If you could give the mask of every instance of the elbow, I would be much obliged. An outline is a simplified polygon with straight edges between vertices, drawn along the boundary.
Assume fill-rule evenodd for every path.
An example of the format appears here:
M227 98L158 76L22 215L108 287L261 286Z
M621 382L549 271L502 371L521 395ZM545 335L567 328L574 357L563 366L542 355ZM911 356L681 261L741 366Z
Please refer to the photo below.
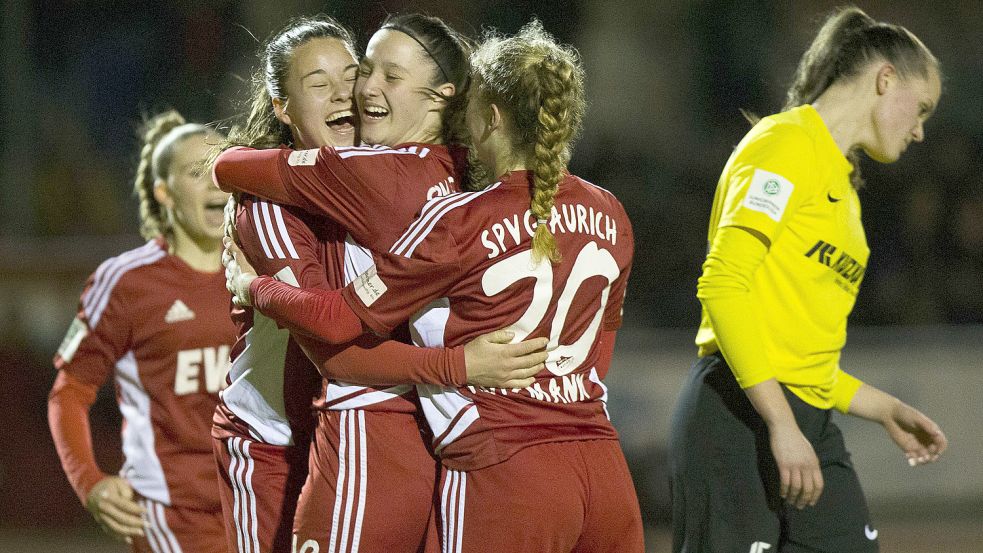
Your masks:
M212 180L215 186L222 191L228 193L234 192L234 189L228 184L229 180L230 167L231 163L227 160L223 158L226 152L223 152L215 161L212 168Z

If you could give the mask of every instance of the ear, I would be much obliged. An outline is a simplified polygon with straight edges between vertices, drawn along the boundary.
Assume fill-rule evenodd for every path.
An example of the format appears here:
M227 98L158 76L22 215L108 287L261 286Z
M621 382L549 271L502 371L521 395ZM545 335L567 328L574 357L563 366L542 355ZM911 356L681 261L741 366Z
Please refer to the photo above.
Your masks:
M488 112L486 115L486 120L489 130L495 130L501 127L503 122L503 119L501 111L495 103L491 103L488 107Z
M898 78L897 71L893 64L885 62L878 70L876 76L876 88L878 96L886 93L890 88L894 86Z
M166 181L162 180L157 180L154 184L153 194L156 201L165 208L173 208L174 204L174 201L166 184Z
M434 101L442 103L446 102L445 98L449 98L455 96L456 92L456 87L451 83L445 83L435 89L440 95L434 95Z
M291 120L289 115L287 112L288 101L280 98L272 98L272 104L276 118L286 125L291 125Z

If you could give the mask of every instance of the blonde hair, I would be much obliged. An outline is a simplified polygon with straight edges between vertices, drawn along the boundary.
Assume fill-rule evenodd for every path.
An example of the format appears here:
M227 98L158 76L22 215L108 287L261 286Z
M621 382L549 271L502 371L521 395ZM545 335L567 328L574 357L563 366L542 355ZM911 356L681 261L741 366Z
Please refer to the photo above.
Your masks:
M182 115L174 110L168 110L144 121L139 133L142 143L140 158L135 177L134 191L139 200L140 233L147 240L160 236L170 237L172 230L161 205L154 196L154 189L156 182L167 179L176 145L191 135L205 135L211 131L204 125L186 122Z
M513 133L511 139L514 149L530 161L533 177L531 196L531 212L538 222L532 241L533 258L538 262L544 257L557 264L560 260L560 254L549 226L558 185L565 176L574 141L580 133L586 106L584 86L584 72L579 55L573 47L559 44L542 26L537 19L527 24L514 36L504 37L493 33L487 36L472 57L475 96L485 102L498 105L512 122Z

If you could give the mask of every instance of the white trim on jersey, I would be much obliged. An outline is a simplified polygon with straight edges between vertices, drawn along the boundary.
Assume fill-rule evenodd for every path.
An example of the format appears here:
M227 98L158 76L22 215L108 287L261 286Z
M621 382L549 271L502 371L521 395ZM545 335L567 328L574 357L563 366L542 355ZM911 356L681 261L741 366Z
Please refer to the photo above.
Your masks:
M352 157L356 157L382 155L390 154L397 155L414 155L424 159L431 150L426 147L421 149L416 146L403 147L405 148L391 149L388 148L384 149L375 148L369 149L362 149L355 147L349 150L336 149L337 155L342 159L346 159Z
M480 418L477 407L473 400L459 393L458 389L427 384L421 384L416 386L423 413L433 433L433 446L437 452L460 436L470 425Z
M374 265L374 260L372 252L355 241L351 234L346 234L345 241L344 270L344 281L346 285L351 283L361 274L370 268Z
M606 417L610 420L610 416L607 408L608 390L607 386L602 381L597 372L596 367L592 367L589 373L588 378L602 389L603 393L599 399L605 412Z
M435 225L445 214L454 209L468 203L499 186L501 182L497 182L480 191L474 192L460 192L436 198L426 203L423 208L420 215L390 249L390 253L407 257L411 257L416 248L432 230Z
M325 400L325 407L331 410L340 411L362 408L387 401L405 395L413 390L413 385L399 385L379 390L373 388L333 381L329 381L326 389ZM336 403L331 402L350 396L350 398ZM373 390L362 393L358 393L363 390Z
M336 499L333 511L328 553L358 553L362 529L366 498L367 476L367 438L365 428L365 412L360 410L347 410L340 413L339 423L338 470L336 485ZM356 493L356 469L359 473L357 496ZM339 525L342 529L340 539L338 533ZM354 527L351 525L354 511ZM344 514L342 515L342 505L344 505Z
M231 459L228 473L233 487L234 499L233 518L236 528L238 549L239 553L260 553L260 543L258 537L258 530L259 522L257 513L256 496L252 482L252 477L255 466L255 462L249 452L250 441L237 437L226 440L226 446L230 454Z
M298 254L291 240L283 218L281 206L271 203L274 216L276 220L277 227L280 231L280 235L292 259L300 259Z
M265 254L270 259L274 258L266 239L259 211L259 202L254 202L252 206L253 222L260 242Z
M83 310L88 320L89 329L94 329L98 323L109 301L113 289L123 275L128 271L151 264L167 255L156 241L150 241L143 246L109 259L102 263L94 274L92 287L82 297Z
M232 360L229 372L230 385L219 394L226 407L238 417L247 423L250 434L256 441L279 446L288 446L294 444L291 426L286 411L284 394L284 365L290 336L288 330L279 328L276 322L262 315L259 311L253 310L253 326L242 336L247 346ZM274 274L274 278L297 287L298 281L289 265Z
M291 259L300 259L290 237L283 218L280 205L258 200L252 203L253 223L263 250L269 259L286 259L288 254ZM288 253L283 253L285 248Z
M175 535L167 523L165 509L164 505L159 502L144 498L138 502L144 507L147 516L146 537L151 549L154 553L182 553L182 549Z
M122 433L122 448L125 459L119 475L127 480L134 489L144 497L169 505L171 500L163 469L155 448L155 438L151 415L150 398L140 379L136 360L133 351L129 351L116 362L115 377L119 398L119 408L125 421Z
M442 541L442 553L460 553L462 550L465 513L467 473L462 471L447 469L441 499Z

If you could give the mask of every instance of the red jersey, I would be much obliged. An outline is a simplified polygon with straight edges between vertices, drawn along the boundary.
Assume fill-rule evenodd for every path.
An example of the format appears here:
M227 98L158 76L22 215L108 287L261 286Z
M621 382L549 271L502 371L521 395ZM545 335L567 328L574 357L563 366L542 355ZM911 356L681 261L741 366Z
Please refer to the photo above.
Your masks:
M233 307L231 316L237 331L237 339L232 351L232 363L228 378L229 385L221 394L222 402L215 411L213 436L219 438L246 435L260 442L281 446L306 443L316 422L312 412L312 403L321 392L321 378L315 366L287 330L251 308ZM330 221L316 218L294 207L284 207L244 195L236 206L236 226L239 245L255 269L292 285L308 288L336 289L344 282L328 277L339 272L344 262L330 244L344 240L344 231Z
M333 148L329 147L302 151L233 149L221 154L214 167L214 179L220 188L255 194L284 204L298 206L304 211L326 215L337 223L333 240L322 241L324 266L329 287L340 288L374 265L372 251L386 251L413 219L427 200L456 191L466 166L466 148L421 144L405 144L395 148L382 146ZM366 408L405 411L415 411L413 401L402 396L413 393L412 385L363 387L335 377L326 384L323 407L330 409ZM302 228L281 222L280 226L266 228L267 235L277 229L282 233L304 233ZM253 265L260 274L276 275L275 267ZM259 251L258 247L243 243L244 251L250 259L249 248ZM452 356L462 363L463 351ZM287 210L282 220L297 212ZM309 352L314 344L304 343ZM449 364L445 354L443 365ZM298 284L304 289L313 286ZM412 364L411 360L396 361ZM423 361L433 361L433 355Z
M530 174L521 170L480 192L460 193L431 201L386 256L378 258L377 272L369 271L343 291L346 301L365 323L380 333L388 330L437 298L450 308L444 316L417 323L424 346L460 345L483 333L504 327L515 331L515 341L549 336L551 351L545 369L532 387L521 389L444 388L428 385L418 387L425 415L434 434L434 446L450 469L474 470L503 461L525 446L554 441L617 438L605 412L606 390L598 374L599 333L620 327L622 303L633 254L631 224L621 204L612 194L572 175L560 182L549 224L563 260L553 267L547 260L532 262L531 240L537 222L529 209Z
M55 357L54 365L80 383L96 389L113 375L123 420L122 443L125 460L120 473L141 496L169 505L211 510L218 509L217 485L209 426L229 365L229 351L236 333L228 316L229 297L223 272L203 273L193 269L176 256L168 255L166 243L159 239L104 262L87 281L78 313ZM74 486L95 484L90 480L80 485L81 479L72 479ZM82 498L88 490L76 490Z

